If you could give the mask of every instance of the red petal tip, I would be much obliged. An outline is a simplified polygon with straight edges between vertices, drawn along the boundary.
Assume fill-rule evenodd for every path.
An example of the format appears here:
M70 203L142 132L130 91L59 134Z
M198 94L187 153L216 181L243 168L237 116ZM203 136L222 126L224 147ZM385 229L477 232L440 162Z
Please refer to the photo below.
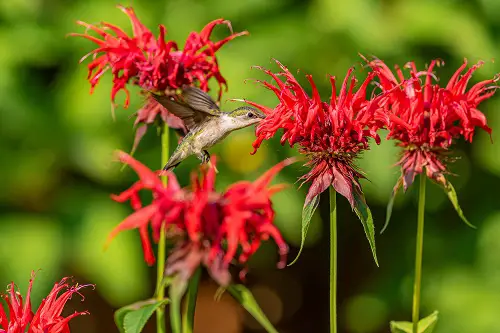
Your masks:
M130 155L121 150L116 150L115 153L114 152L116 158L123 163L127 163L131 157Z
M294 156L295 157L290 157L286 159L282 162L283 164L283 166L288 166L298 161L300 159L298 158Z

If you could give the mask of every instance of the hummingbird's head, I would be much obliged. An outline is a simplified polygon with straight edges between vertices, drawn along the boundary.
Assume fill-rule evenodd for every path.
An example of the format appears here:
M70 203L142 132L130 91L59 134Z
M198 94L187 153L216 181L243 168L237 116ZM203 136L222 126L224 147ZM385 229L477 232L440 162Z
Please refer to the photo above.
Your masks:
M236 126L237 128L241 128L249 126L255 124L259 122L267 116L261 111L255 108L248 106L243 106L236 109L229 113L229 116Z

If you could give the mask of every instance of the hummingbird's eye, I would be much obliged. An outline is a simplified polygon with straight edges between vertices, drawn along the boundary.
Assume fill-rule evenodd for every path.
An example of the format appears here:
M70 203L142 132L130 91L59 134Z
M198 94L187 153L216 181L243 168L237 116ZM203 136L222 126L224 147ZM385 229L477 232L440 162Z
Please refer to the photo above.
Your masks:
M252 118L255 116L252 112L249 112L247 115L247 117Z

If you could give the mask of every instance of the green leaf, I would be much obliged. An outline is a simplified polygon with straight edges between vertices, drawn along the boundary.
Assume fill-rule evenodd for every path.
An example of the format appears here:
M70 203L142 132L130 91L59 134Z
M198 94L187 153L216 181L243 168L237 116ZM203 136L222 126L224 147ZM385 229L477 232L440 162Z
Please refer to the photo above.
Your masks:
M432 333L434 329L438 319L438 311L434 311L432 314L420 320L418 326L418 333ZM401 322L391 321L390 325L391 333L413 333L413 324L410 322Z
M114 320L117 327L120 333L125 333L123 322L124 322L125 315L131 311L133 311L125 307L123 307L114 312Z
M147 321L155 310L160 306L167 303L169 300L158 301L155 299L148 299L131 304L121 308L116 311L114 315L115 323L120 333L129 333L140 332L143 328Z
M458 202L458 197L456 192L454 188L451 183L447 181L445 185L440 184L443 188L455 209L458 214L462 220L464 222L470 227L476 229L476 226L475 226L468 221L463 212Z
M305 242L311 219L319 204L320 195L316 195L308 204L303 207L302 216L301 242L298 254L292 262L288 266L293 265L298 259L303 249Z
M201 267L198 267L188 283L186 300L185 301L185 313L183 313L182 322L182 333L193 333L194 324L194 320L196 305L199 284L200 280L201 272Z
M187 281L178 274L173 279L171 283L169 288L170 308L170 321L171 325L172 333L181 333L181 301L183 296L186 291L188 285Z
M376 253L374 224L372 214L365 200L363 193L359 191L354 191L354 195L355 203L354 209L358 217L362 223L366 236L369 242L376 265L379 266L377 257Z
M261 309L253 296L249 290L245 286L241 285L230 285L227 289L238 302L257 320L268 333L278 333Z
M399 190L401 181L398 181L398 182L392 192L387 206L386 215L386 220L384 225L380 232L381 235L384 231L385 231L389 224L390 220L392 214L393 206L398 190Z
M156 310L156 309L165 304L169 300L165 300L161 301L157 301L156 303L148 305L142 307L138 310L127 313L124 318L124 325L125 333L140 333L149 319Z

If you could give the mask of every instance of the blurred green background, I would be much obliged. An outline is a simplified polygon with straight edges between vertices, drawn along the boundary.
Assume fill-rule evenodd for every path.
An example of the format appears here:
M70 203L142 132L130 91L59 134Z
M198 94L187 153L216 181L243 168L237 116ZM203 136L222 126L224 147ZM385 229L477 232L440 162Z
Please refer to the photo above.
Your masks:
M35 305L62 276L74 276L79 283L96 283L96 291L86 290L86 302L71 301L67 311L89 309L92 315L72 320L72 332L115 332L112 315L114 309L153 294L155 271L144 264L138 234L133 231L120 234L105 253L102 248L106 236L130 211L128 206L113 202L108 195L125 190L137 177L112 160L114 149L130 150L133 140L131 115L141 106L142 98L133 90L131 107L116 109L117 119L113 121L110 110L110 75L106 76L90 96L86 65L78 65L79 58L95 47L90 41L64 37L68 32L83 32L76 19L92 23L107 21L132 32L127 17L115 7L116 1L88 0L0 0L0 261L0 286L15 280L24 294L31 271L39 269L34 289ZM466 56L471 63L483 59L487 63L473 77L474 82L492 77L499 67L490 60L497 57L500 46L499 0L394 0L304 1L279 0L141 1L122 2L134 6L138 16L156 35L159 22L166 25L169 36L181 45L191 30L199 31L207 22L220 17L231 20L235 31L248 30L251 34L228 43L218 54L223 75L229 82L229 92L223 95L223 107L227 98L247 98L269 106L276 105L274 94L243 79L265 77L251 66L260 65L277 70L270 57L280 59L307 86L304 74L312 73L325 100L330 91L326 73L342 78L352 64L361 69L358 52L383 58L390 67L414 60L421 69L433 58L442 58L447 64L437 72L445 83ZM466 214L479 229L470 229L461 222L441 190L433 185L428 186L424 254L423 317L437 308L441 313L436 333L498 333L498 309L500 305L500 206L495 190L500 187L500 147L497 134L500 129L500 96L481 105L493 129L494 145L485 133L477 133L473 145L458 143L454 154L461 158L449 168L459 176L450 176ZM361 226L345 199L339 200L340 228L339 311L341 332L358 333L388 332L388 320L410 320L416 215L416 190L412 189L397 200L391 226L377 240L380 268L376 268ZM268 243L253 260L247 282L280 333L327 332L328 320L328 228L321 219L327 217L327 205L322 205L310 228L307 246L298 263L283 270L276 270L276 248ZM252 179L283 158L296 153L295 149L280 146L277 139L266 142L255 156L250 156L253 128L234 133L212 152L219 156L218 188L222 189L238 179ZM388 198L400 171L394 167L398 150L387 141L367 152L359 163L372 181L363 184L378 230L382 227ZM201 289L196 324L198 333L259 332L259 328L227 295L218 303L212 300L216 287L206 278ZM277 223L291 246L291 261L300 242L301 209L307 187L297 190L296 178L308 170L298 165L287 168L277 179L293 186L275 197ZM159 137L150 130L140 145L136 157L153 168L160 168ZM176 172L183 184L187 184L189 173L199 162L191 157ZM229 32L217 27L214 37L223 38Z

